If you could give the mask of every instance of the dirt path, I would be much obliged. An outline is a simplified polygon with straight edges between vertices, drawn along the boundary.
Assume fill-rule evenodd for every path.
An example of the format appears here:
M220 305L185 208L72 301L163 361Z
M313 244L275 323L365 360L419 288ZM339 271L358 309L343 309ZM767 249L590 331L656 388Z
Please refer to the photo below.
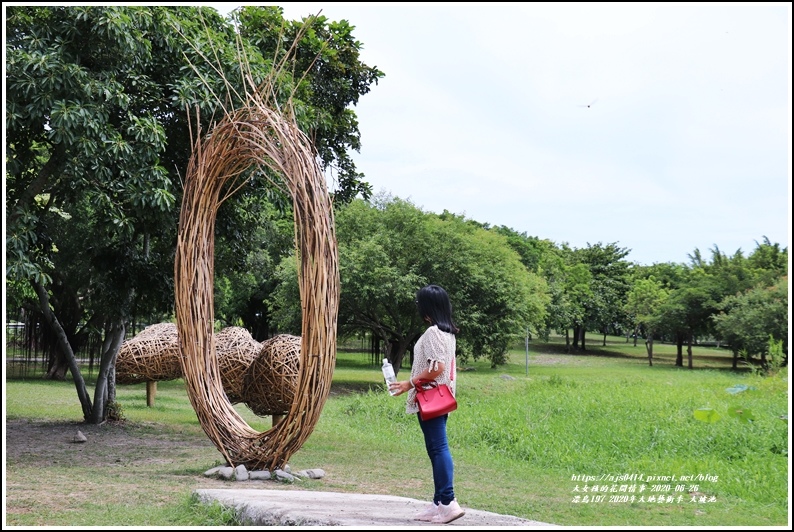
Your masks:
M122 423L107 423L100 425L92 425L76 422L32 422L28 420L9 420L5 426L5 448L7 464L23 462L26 467L47 467L54 463L71 464L75 467L87 466L98 467L117 464L122 460L128 465L143 464L155 461L171 461L171 455L181 453L190 448L214 450L214 446L203 433L195 436L183 434L169 436L157 433L156 426L137 425L132 427ZM76 444L75 437L79 429L89 441Z
M106 423L98 426L74 422L46 422L23 420L7 420L5 426L5 524L12 526L49 526L76 525L75 516L82 514L87 504L92 505L100 501L128 501L132 504L176 505L185 495L202 488L224 488L224 481L204 477L202 473L212 465L220 463L222 455L202 432L165 433L153 424ZM78 430L85 435L87 442L77 444L74 440Z

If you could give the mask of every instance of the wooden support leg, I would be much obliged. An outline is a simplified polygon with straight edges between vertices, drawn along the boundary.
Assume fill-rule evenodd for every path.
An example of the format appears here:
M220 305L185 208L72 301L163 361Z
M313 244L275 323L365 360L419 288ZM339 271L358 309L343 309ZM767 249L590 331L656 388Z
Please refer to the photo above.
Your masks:
M147 399L147 407L153 407L155 402L155 398L157 389L157 381L147 381L146 385Z

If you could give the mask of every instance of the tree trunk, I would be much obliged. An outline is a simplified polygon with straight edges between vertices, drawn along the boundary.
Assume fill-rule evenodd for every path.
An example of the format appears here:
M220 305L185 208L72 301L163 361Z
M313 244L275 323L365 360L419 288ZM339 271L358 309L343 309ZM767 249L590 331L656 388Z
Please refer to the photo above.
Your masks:
M111 370L115 367L115 360L125 335L125 327L123 321L119 319L108 324L105 329L105 337L103 343L99 373L97 377L94 396L94 402L91 423L95 424L99 424L106 420L110 393L109 378ZM113 394L115 397L115 389Z
M688 363L688 368L691 369L693 368L692 347L693 341L693 332L688 335L687 349Z
M62 350L59 349L55 352L50 354L48 364L48 368L45 377L46 379L62 381L66 380L66 374L70 368L68 359L62 355ZM66 337L66 333L64 331L64 337Z
M653 334L649 331L647 338L645 343L648 357L649 366L652 366L653 346Z
M638 346L637 345L637 340L639 333L640 328L638 323L638 325L635 327L634 336L634 347Z
M113 358L111 367L108 376L108 403L116 403L116 361L119 348L116 354ZM126 327L125 332L122 336L122 344L126 336Z
M405 355L409 348L416 338L403 336L401 337L391 338L386 342L387 348L387 352L386 356L392 365L396 375L398 375ZM413 360L410 360L411 364L413 364Z
M606 343L607 333L605 332L604 331L603 336L602 347L606 347Z
M581 327L577 325L574 325L573 330L573 343L572 345L573 349L578 349L579 343L580 333L580 329Z
M59 347L67 359L77 391L78 397L81 404L84 419L87 423L91 418L92 408L91 401L87 392L85 382L81 374L73 351L68 341L66 334L52 310L49 303L49 296L46 289L41 285L32 279L31 283L38 296L42 312L48 324L55 333Z
M737 349L733 349L732 352L733 352L732 369L736 370L738 367L738 362L739 354Z
M683 335L680 333L676 333L676 344L677 350L676 361L675 366L679 367L683 367Z
M46 189L53 175L57 173L62 161L65 151L65 143L58 143L54 147L49 159L41 169L37 175L24 191L20 194L15 203L18 206L22 206L22 209L17 208L12 210L7 214L6 223L14 224L19 217L24 213L25 209L35 204L35 199L40 193Z
M585 340L586 331L584 326L583 325L580 329L581 350L581 351L585 352L586 351Z
M373 364L380 364L381 360L380 344L381 340L374 330L371 335L371 344L370 351Z
M569 332L569 330L566 326L565 334L566 346L566 353L570 353L571 347Z

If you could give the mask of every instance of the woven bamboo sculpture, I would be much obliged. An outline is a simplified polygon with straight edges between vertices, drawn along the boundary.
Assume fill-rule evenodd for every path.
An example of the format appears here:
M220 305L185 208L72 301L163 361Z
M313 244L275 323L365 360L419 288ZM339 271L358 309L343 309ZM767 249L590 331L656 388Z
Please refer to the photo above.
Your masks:
M144 382L153 382L177 379L182 377L182 369L179 359L181 355L179 347L177 324L165 322L149 326L132 338L124 342L120 348L116 362L116 383L121 384L136 384ZM253 339L247 329L240 327L228 327L213 336L224 390L232 403L246 402L242 395L243 379L251 364L261 354L262 344Z
M263 342L261 351L245 373L241 395L245 404L256 414L261 416L270 415L282 415L287 414L294 399L294 394L298 383L301 339L291 335L278 335Z
M149 326L132 338L124 342L120 348L116 361L116 383L121 384L135 384L150 381L163 381L177 379L182 377L181 355L179 347L177 326L173 323L160 323Z
M257 358L262 350L262 344L253 339L248 330L242 327L228 327L215 334L215 348L218 361L221 380L223 388L229 400L233 404L244 402L246 397L243 393L244 378L251 365Z
M247 329L240 327L227 327L214 335L216 353L223 388L231 404L243 403L259 416L286 414L293 400L299 373L300 337L288 335L279 335L260 343L253 339ZM177 326L173 323L161 323L147 327L137 335L122 344L117 359L116 380L118 384L134 384L182 378Z
M335 362L336 331L339 296L339 278L337 248L331 199L311 141L298 127L289 104L277 111L268 98L277 92L271 87L257 87L252 82L247 104L238 110L228 112L203 141L196 141L187 170L179 226L175 265L176 318L182 355L183 373L189 397L204 431L232 466L243 464L249 469L273 469L283 467L311 434L327 399ZM224 393L213 340L214 231L218 207L240 184L238 177L253 165L269 169L281 177L284 183L272 183L286 188L292 198L295 228L296 257L300 264L298 277L302 312L302 327L298 377L293 401L284 419L266 432L257 432L238 414Z

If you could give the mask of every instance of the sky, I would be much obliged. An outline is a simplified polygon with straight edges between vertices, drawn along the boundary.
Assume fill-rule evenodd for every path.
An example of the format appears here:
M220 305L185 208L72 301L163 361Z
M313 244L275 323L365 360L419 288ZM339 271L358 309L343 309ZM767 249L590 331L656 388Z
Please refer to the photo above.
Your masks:
M318 13L333 21L346 20L354 27L353 36L362 43L361 60L386 74L355 106L363 146L352 157L374 191L405 199L427 212L449 212L576 248L613 243L630 251L625 259L641 264L669 262L686 263L696 248L709 260L715 247L730 256L738 250L748 256L764 238L790 248L791 234L792 56L792 9L790 3L384 3L282 2L285 18L295 20ZM227 14L236 4L210 4Z

